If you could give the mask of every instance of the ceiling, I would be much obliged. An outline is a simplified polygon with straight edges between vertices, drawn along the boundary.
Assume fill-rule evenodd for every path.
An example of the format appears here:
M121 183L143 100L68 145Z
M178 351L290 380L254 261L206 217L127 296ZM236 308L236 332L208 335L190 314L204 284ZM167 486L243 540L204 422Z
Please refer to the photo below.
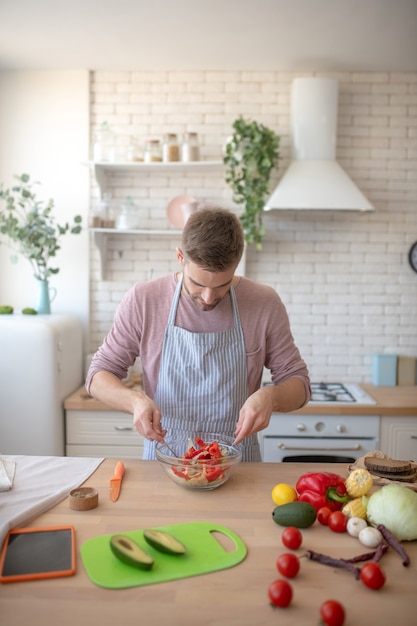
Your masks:
M417 72L417 0L116 0L72 0L65 2L54 0L0 0L0 70L82 69L97 70L189 70L198 69L215 70L352 71Z

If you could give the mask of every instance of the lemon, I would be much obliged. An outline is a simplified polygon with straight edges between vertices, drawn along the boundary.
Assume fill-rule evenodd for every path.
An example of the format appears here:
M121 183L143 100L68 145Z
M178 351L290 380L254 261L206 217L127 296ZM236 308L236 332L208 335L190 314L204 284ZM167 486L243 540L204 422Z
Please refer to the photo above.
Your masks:
M272 492L272 499L275 504L279 506L285 504L296 501L297 499L297 493L294 487L288 484L282 483L278 483L273 487Z

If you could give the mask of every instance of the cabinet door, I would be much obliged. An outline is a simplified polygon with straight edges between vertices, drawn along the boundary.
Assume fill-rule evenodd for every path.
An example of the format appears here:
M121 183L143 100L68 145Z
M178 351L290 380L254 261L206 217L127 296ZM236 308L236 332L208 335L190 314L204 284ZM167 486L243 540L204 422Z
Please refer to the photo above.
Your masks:
M66 445L101 446L143 446L143 437L137 432L132 423L132 416L125 413L114 411L100 411L66 410Z
M382 417L381 422L381 451L395 459L410 460L417 461L417 416L415 417Z

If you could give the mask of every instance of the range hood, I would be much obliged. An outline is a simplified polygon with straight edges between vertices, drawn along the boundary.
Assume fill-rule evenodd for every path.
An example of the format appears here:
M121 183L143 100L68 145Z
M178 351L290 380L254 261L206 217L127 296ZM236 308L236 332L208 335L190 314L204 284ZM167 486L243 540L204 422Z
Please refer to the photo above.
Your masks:
M310 209L326 210L373 211L374 208L343 169L336 161L336 147L338 104L338 80L331 78L309 78L296 78L292 84L291 107L292 142L292 162L266 203L265 210L279 209L284 210Z

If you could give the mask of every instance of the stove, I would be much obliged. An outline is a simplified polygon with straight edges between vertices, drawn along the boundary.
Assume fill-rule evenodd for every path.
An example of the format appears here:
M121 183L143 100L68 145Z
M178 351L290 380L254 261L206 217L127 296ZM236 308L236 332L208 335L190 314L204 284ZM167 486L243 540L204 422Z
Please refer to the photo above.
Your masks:
M303 409L301 413L272 413L268 426L258 434L263 462L346 463L350 464L370 451L377 450L379 445L379 415L362 414L360 406L377 404L358 384L311 382L312 397L310 401ZM355 410L343 409L325 409L328 404L349 407L355 406ZM268 379L263 385L274 384Z
M318 382L311 382L311 388L312 394L310 403L343 404L362 404L371 405L376 403L371 396L364 391L359 385L353 384L332 383Z
M319 382L310 382L312 394L309 404L323 404L344 405L354 404L373 405L377 402L357 384L350 384ZM263 386L273 385L272 381L264 381Z

